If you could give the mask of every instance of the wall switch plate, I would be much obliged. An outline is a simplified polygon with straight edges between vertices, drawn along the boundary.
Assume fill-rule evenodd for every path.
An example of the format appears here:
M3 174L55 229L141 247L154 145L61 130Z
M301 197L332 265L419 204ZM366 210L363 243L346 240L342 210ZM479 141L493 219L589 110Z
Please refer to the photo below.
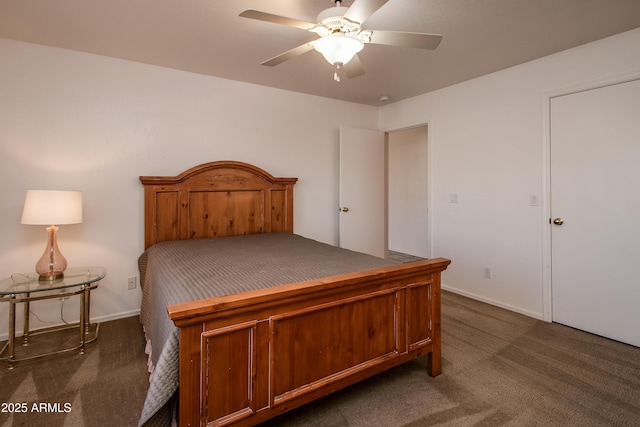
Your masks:
M128 289L130 290L135 289L137 284L137 280L136 276L133 276L128 278Z
M538 194L536 193L531 193L530 196L530 206L534 206L534 207L539 205L539 201Z

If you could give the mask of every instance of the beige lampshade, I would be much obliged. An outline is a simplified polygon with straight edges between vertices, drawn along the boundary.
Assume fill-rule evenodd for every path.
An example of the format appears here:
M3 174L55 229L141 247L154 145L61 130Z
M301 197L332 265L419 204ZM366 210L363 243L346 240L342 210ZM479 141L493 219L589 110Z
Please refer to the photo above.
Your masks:
M83 218L82 213L82 192L76 191L28 190L26 195L21 222L22 224L37 225L53 225L74 224L81 223Z

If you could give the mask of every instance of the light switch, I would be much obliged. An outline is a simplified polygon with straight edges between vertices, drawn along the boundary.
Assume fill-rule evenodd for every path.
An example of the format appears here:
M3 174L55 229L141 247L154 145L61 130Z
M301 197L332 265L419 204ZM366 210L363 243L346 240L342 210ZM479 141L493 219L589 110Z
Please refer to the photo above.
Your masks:
M531 193L530 196L530 206L537 206L539 205L538 194L536 193Z

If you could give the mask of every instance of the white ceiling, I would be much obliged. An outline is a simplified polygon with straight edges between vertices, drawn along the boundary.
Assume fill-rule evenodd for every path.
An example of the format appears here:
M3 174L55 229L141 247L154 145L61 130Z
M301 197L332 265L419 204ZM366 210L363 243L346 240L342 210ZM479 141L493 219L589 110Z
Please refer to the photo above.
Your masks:
M91 53L364 104L380 106L379 96L387 94L392 102L418 95L632 29L640 27L640 0L391 0L368 19L362 28L443 34L444 39L436 51L367 44L359 56L367 74L353 79L344 78L338 83L333 80L333 68L315 50L274 67L258 65L263 61L316 38L314 34L299 29L238 17L244 9L253 9L312 22L321 10L334 6L331 0L0 0L0 37ZM350 6L354 0L345 0L343 6Z

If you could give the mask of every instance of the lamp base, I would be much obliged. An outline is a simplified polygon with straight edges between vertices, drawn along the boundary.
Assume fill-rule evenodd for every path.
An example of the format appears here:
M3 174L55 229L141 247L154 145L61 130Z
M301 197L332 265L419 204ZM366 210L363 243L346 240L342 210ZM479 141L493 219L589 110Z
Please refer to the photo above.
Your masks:
M63 272L59 272L51 271L53 272L48 272L39 276L39 281L43 281L50 282L62 279L64 277L64 273Z
M47 241L47 245L43 254L39 261L37 263L35 269L39 276L39 281L52 281L62 279L64 270L67 268L67 261L60 251L57 244L57 238L56 238L58 227L52 225L46 229L48 237Z

